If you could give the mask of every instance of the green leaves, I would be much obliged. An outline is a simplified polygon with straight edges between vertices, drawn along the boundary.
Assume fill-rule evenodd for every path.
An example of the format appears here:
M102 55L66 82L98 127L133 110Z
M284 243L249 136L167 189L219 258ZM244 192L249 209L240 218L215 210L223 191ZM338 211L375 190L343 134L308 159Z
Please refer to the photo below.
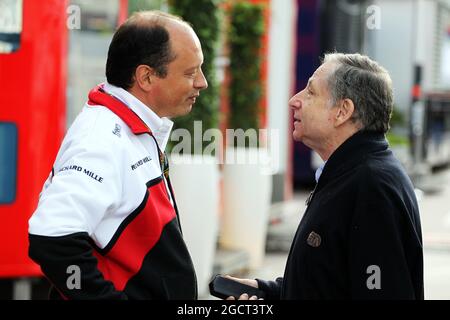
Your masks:
M129 0L128 6L128 10L130 14L136 12L136 11L147 10L153 10L158 9L160 8L163 1L164 0Z
M230 120L230 128L241 128L245 130L250 129L259 129L259 109L262 92L261 69L261 57L262 37L264 33L264 22L263 13L264 7L261 5L242 2L238 2L231 7L230 14L230 32L229 36L230 48L230 71L231 75L230 98L230 107L231 111Z
M193 138L194 121L202 121L203 132L210 128L218 128L219 91L215 73L214 61L216 54L217 41L219 36L220 21L219 16L218 1L212 0L170 0L169 5L171 13L181 16L181 17L192 25L201 42L204 56L204 62L202 68L208 83L208 88L202 92L193 107L192 111L188 115L174 119L175 124L173 129L184 128L190 131ZM209 143L202 142L204 146ZM195 149L191 148L192 152Z

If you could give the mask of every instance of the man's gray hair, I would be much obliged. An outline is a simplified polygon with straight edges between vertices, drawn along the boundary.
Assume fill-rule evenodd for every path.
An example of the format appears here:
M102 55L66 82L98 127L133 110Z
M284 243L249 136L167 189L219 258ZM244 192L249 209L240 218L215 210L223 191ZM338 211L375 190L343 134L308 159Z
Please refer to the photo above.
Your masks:
M360 54L329 53L325 55L323 63L329 62L336 63L336 67L328 79L328 86L332 99L333 107L339 100L347 98L353 101L355 109L351 119L361 125L361 130L366 131L372 131L386 133L389 129L389 122L393 108L393 96L392 81L387 70L368 57Z

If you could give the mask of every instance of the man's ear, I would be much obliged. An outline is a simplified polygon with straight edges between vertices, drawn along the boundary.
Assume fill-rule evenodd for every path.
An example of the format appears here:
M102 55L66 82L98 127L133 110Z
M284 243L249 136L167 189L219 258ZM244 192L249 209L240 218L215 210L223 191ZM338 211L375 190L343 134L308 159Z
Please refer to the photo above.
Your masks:
M350 99L346 98L341 101L338 106L338 110L335 117L335 127L337 127L343 124L349 120L352 116L354 112L355 109L353 101Z
M135 73L135 81L139 88L143 90L144 91L149 91L152 83L152 78L154 77L154 73L152 68L146 65L140 65L136 68Z

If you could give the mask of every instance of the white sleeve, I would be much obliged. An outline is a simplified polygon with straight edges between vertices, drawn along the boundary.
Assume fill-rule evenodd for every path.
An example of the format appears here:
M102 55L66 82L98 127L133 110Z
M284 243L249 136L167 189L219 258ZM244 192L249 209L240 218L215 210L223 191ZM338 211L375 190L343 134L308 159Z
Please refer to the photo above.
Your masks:
M53 172L46 182L39 199L38 207L29 221L29 234L57 237L80 232L86 232L91 235L102 218L110 211L115 209L120 202L122 190L122 169L119 164L120 160L111 148L88 145L79 145L67 149L59 155L54 165Z

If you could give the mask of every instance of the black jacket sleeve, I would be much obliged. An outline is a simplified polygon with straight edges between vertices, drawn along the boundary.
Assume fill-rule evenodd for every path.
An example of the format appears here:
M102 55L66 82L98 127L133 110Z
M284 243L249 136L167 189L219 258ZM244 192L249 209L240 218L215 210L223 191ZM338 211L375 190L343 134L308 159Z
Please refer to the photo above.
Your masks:
M274 281L269 281L258 279L255 280L258 282L258 288L265 292L267 296L266 295L266 300L280 300L281 294L281 289L283 281L283 277L279 277Z
M40 265L44 274L54 287L59 294L64 299L127 299L125 293L116 291L113 284L109 281L105 280L103 276L97 268L97 260L93 254L93 250L87 233L77 233L59 237L49 237L29 234L29 255L34 261Z

